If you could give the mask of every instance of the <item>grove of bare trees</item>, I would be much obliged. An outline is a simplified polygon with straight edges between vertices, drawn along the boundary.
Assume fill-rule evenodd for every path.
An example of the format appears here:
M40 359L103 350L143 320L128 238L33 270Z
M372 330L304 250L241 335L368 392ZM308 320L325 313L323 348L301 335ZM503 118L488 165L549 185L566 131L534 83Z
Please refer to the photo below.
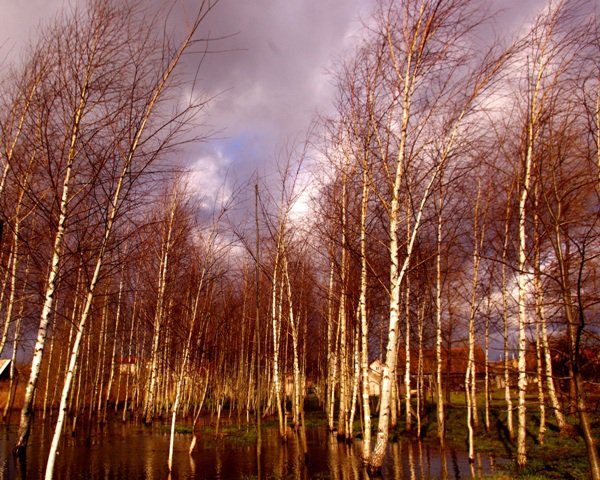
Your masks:
M240 215L233 197L209 210L200 202L188 175L174 160L180 148L206 135L196 128L207 104L198 75L186 71L209 47L202 27L216 2L202 1L184 32L168 32L168 24L135 2L95 0L71 8L43 30L21 65L3 73L0 116L0 214L0 354L13 359L3 418L9 422L15 404L20 412L16 453L24 458L35 417L53 423L45 477L53 478L57 453L64 434L90 436L90 424L168 421L171 441L164 460L172 471L176 421L183 418L192 422L191 454L197 442L193 432L202 413L212 412L218 430L222 415L256 425L260 466L261 419L273 415L282 443L295 436L306 446L306 405L315 401L330 431L341 441L360 441L361 459L368 474L380 472L395 431L420 440L430 426L443 448L448 434L448 416L460 398L466 450L473 463L479 434L492 430L497 419L506 429L518 468L526 467L532 435L542 445L550 422L585 444L591 479L600 480L600 463L594 430L600 346L600 40L594 1L552 1L514 38L493 37L494 15L472 0L380 0L360 40L336 72L335 112L318 119L307 141L281 149L276 179L254 179L238 195L254 198L252 214Z

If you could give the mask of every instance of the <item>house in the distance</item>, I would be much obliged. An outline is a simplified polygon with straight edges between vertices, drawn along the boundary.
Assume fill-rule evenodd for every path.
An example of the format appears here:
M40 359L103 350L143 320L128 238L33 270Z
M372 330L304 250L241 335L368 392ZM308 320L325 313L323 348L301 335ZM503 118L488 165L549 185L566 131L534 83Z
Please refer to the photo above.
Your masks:
M118 367L118 371L120 375L134 374L137 372L138 364L137 357L133 356L128 356L124 357L116 358L115 362Z
M9 378L10 373L10 369L11 359L0 359L0 380L4 379Z
M382 377L383 369L383 364L378 358L370 364L368 374L368 385L369 395L378 397L380 394L380 386Z

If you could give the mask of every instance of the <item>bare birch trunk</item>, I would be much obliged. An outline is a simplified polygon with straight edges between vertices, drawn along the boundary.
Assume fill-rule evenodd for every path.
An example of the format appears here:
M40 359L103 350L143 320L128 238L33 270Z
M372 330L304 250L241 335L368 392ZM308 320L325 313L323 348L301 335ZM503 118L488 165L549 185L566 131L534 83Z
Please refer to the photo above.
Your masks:
M47 403L50 380L50 374L52 367L52 362L54 350L54 345L55 335L52 335L50 342L50 350L47 364L46 381L44 391L44 397L42 407L42 419L44 420L46 419Z
M127 369L126 372L125 393L125 396L122 413L122 421L125 422L127 417L129 394L130 377L132 373L131 371L132 367L135 368L140 366L132 362L132 347L133 341L134 323L136 318L137 296L137 289L134 295L131 318L131 324L129 340L128 345L128 354L127 361L130 363L126 364Z
M526 448L526 395L527 383L526 360L526 327L527 323L526 304L527 275L525 271L526 265L526 244L527 240L526 231L526 205L531 175L531 168L533 160L533 140L528 145L525 161L523 179L519 200L519 226L518 271L518 306L519 310L518 321L518 330L519 334L518 341L518 370L519 374L518 387L518 426L517 449L517 463L521 468L527 463ZM528 136L532 139L533 131L533 125L528 126Z
M486 314L485 318L484 333L484 347L485 349L484 354L485 356L484 361L485 377L484 381L485 409L485 428L486 432L490 432L490 392L489 369L489 317L490 313L489 302L490 298L488 293L488 305Z
M599 85L596 92L595 113L594 117L595 117L596 128L595 132L596 142L596 155L597 177L597 187L600 191L600 85Z
M33 67L33 78L31 78L27 94L24 99L22 108L20 113L15 132L9 146L4 151L4 163L0 180L0 196L4 194L5 183L14 153L16 147L23 132L23 128L36 93L46 73L46 65L43 61L46 59L38 58L39 63Z
M353 427L356 409L356 402L358 395L358 391L360 380L360 370L359 337L359 330L356 326L355 331L354 347L353 356L353 372L352 387L351 402L350 413L348 423L348 431L347 438L352 439L354 434Z
M510 200L507 198L502 256L501 277L503 328L503 356L504 378L504 388L507 417L507 427L510 439L514 440L513 409L511 391L510 387L511 383L511 377L510 372L511 368L509 354L509 323L508 300L506 269L507 255L509 239L510 215Z
M106 417L114 378L116 358L116 351L119 325L120 321L122 300L123 284L123 278L120 279L117 305L117 310L115 316L114 339L110 363L110 369L109 378L106 390L106 395L104 403L104 409L102 419L102 423L106 423ZM118 404L118 395L114 402ZM124 274L121 271L121 276Z
M13 340L13 349L11 358L10 373L10 381L8 394L3 415L3 421L9 423L10 419L10 415L18 382L16 367L16 359L18 346L21 336L21 327L25 302L25 290L27 285L27 281L29 277L29 272L30 258L27 256L23 285L15 326Z
M406 277L405 304L405 372L404 376L405 398L405 427L406 431L410 431L412 427L411 416L411 358L410 335L411 325L410 320L411 316L410 307L410 277L407 273Z
M468 450L468 458L471 465L474 461L474 433L473 410L473 399L471 393L471 384L474 380L474 374L473 367L474 363L471 358L472 340L471 328L469 326L469 352L466 372L465 375L465 394L467 409Z
M564 310L567 322L567 330L569 338L570 348L569 368L572 376L571 380L575 396L574 400L583 438L586 445L592 480L600 480L600 459L596 445L596 440L593 433L585 402L583 382L579 368L579 348L580 336L586 323L582 304L578 304L578 318L575 317L575 306L572 298L569 261L570 253L570 241L567 233L565 243L565 252L563 252L563 244L559 214L554 226L556 241L555 250L558 262L560 274L561 292ZM582 281L580 268L577 283L577 296L581 296L581 285ZM561 206L559 201L559 211Z
M8 336L8 331L12 321L12 314L14 306L17 286L17 277L19 261L19 241L21 217L20 211L25 191L25 187L19 189L20 190L15 211L15 221L13 229L13 243L10 257L8 258L12 259L10 273L10 289L6 309L5 318L5 322L0 343L0 356L2 355ZM28 174L24 182L28 181L29 176Z
M72 171L75 155L80 123L87 100L87 88L92 72L88 69L80 95L79 105L75 111L71 134L70 145L65 174L63 179L58 222L53 245L45 293L34 350L34 354L22 409L18 434L18 438L15 448L15 452L20 455L24 454L28 441L31 425L31 418L33 411L33 400L37 385L50 318L50 314L52 310L64 235Z
M390 258L391 262L390 275L390 317L385 361L382 374L377 441L369 462L369 470L376 471L380 469L384 459L389 435L389 415L392 377L396 375L396 361L398 349L398 332L400 312L400 287L403 279L407 273L414 245L417 235L425 205L430 193L431 188L440 170L440 165L433 173L422 197L412 229L410 240L407 245L406 256L400 268L399 262L398 251L399 244L398 229L400 205L398 199L402 175L402 162L398 161L396 177L394 185L394 193L392 197L390 219ZM401 144L400 159L404 156L403 150L404 140ZM408 122L408 108L405 121Z
M346 210L347 196L347 188L346 167L344 167L342 174L342 197L341 202L342 208L341 217L342 221L341 232L342 237L341 256L340 296L339 301L338 321L340 326L339 341L339 347L340 351L339 360L339 403L337 433L338 438L345 438L347 433L346 431L348 411L348 386L347 382L348 378L347 340L346 297L346 287L347 277L346 273L347 253L347 214Z
M538 320L535 323L535 331L536 337L535 341L536 345L536 372L537 378L538 396L540 420L537 439L541 446L544 442L544 437L546 429L546 416L545 401L542 363L540 326Z
M109 304L108 285L105 292L105 302L102 316L101 335L99 345L99 353L96 358L97 366L97 372L95 384L98 386L97 393L96 418L99 424L102 420L101 413L104 395L103 397L104 388L106 356L108 332ZM90 405L90 421L92 416L92 409Z
M530 99L529 112L527 124L527 143L524 158L518 207L519 221L518 273L517 282L518 286L519 338L518 342L519 350L518 366L519 374L518 389L519 393L518 400L518 425L517 448L517 463L521 468L527 463L526 448L526 395L527 383L526 360L526 327L527 323L526 302L527 274L525 270L527 258L527 242L526 225L527 213L526 206L529 193L533 163L534 145L538 127L538 120L540 113L539 94L544 73L546 60L543 51L536 67L536 77L533 91Z
M278 246L273 269L272 284L271 316L272 326L273 350L273 379L277 408L279 431L280 439L286 439L286 433L284 427L284 423L282 407L280 374L279 355L281 328L281 320L282 296L280 295L278 300L277 290L278 288L277 276L279 265L279 261L280 247Z
M468 328L468 363L465 375L465 391L467 402L467 416L469 460L472 464L474 461L474 430L477 426L476 374L475 355L475 318L477 310L477 289L479 281L480 254L481 244L484 234L484 227L480 225L480 210L481 184L478 185L475 207L474 212L473 233L472 276Z
M541 341L541 352L538 352L543 356L544 372L538 372L538 376L543 375L538 378L538 382L543 381L544 376L549 399L556 418L559 429L563 434L567 424L560 403L557 396L554 382L552 361L548 339L546 319L546 315L544 309L544 296L541 278L540 253L541 248L538 230L539 220L538 210L539 204L539 200L538 183L536 183L534 209L534 275L533 279L534 285L534 292L537 316L536 329L536 337L538 344L536 344L536 355L538 354L537 347ZM538 394L542 399L543 393L543 386ZM540 362L537 369L541 368ZM543 440L543 431L541 434Z
M203 269L191 310L191 321L189 327L189 332L184 349L182 363L177 382L175 397L172 407L172 414L170 432L170 436L168 462L168 468L171 473L173 464L174 442L177 412L179 407L182 391L184 381L186 377L186 373L188 366L193 335L198 313L198 308L200 301L200 297L204 284L205 269Z
M421 419L423 400L423 373L424 368L423 359L423 345L424 313L425 305L423 302L420 306L417 320L418 322L417 328L418 340L417 378L417 403L416 408L417 430L417 438L421 439L422 427L422 419Z
M445 440L445 425L444 400L442 374L442 306L441 302L442 292L441 251L442 245L442 200L440 197L440 202L437 223L436 260L436 291L435 295L436 307L436 368L437 398L437 410L438 436L442 450L444 448Z
M155 106L166 87L167 83L184 52L191 43L194 34L204 16L204 5L201 5L199 12L188 34L170 60L154 88L141 117L133 132L133 136L108 209L108 213L104 233L97 257L92 277L89 284L84 307L80 318L67 373L62 392L59 413L53 437L46 467L45 476L46 480L52 479L53 475L55 459L67 409L67 402L79 352L80 343L94 297L94 291L97 284L105 255L119 208L124 180L129 171L148 122ZM68 185L66 181L63 196L66 202L65 190ZM74 149L75 136L72 142L72 149ZM61 218L63 210L61 206ZM77 120L76 125L80 124Z
M298 340L298 333L297 316L294 312L292 296L291 283L289 277L287 257L284 253L283 262L283 274L286 284L289 310L288 315L292 337L293 369L293 387L292 410L293 414L294 430L297 431L300 424L300 395L300 372L299 363Z
M332 257L330 268L328 295L327 300L328 304L327 315L327 367L326 400L326 412L328 419L328 426L331 432L334 428L334 409L335 391L336 369L337 360L336 356L337 332L337 327L335 337L333 334L333 317L334 275L334 261ZM333 252L329 253L332 256Z
M168 270L168 261L172 243L173 227L179 192L175 191L171 200L169 216L162 244L157 294L156 310L154 317L154 330L152 342L150 374L150 381L146 393L146 397L144 411L144 421L147 425L151 423L155 413L155 400L159 371L159 349L164 311L165 294Z
M366 235L366 224L369 193L368 172L366 166L366 161L363 165L362 182L361 215L360 232L360 254L361 262L360 285L359 307L361 336L361 366L362 388L363 426L363 450L362 455L364 463L368 461L371 453L371 420L370 403L369 380L369 352L368 354L369 333L367 313L367 270L366 247L367 240Z

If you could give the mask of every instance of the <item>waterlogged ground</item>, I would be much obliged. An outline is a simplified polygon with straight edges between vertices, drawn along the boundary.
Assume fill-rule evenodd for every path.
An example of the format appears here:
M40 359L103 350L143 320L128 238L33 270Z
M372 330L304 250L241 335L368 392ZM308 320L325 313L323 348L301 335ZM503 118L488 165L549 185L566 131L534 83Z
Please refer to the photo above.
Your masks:
M169 440L168 425L156 423L150 428L139 424L114 421L103 428L94 427L89 434L81 427L77 437L64 436L56 463L55 479L168 479L167 459ZM365 479L358 453L360 448L359 439L352 445L338 442L323 426L311 426L305 428L305 442L299 435L282 444L279 440L276 426L268 424L263 430L261 457L261 477L267 479ZM192 435L185 425L179 425L175 440L173 479L244 479L257 478L258 467L254 430L225 424L217 436L213 428L205 427L197 435L198 441L196 451L190 456L188 451ZM438 446L404 440L390 445L382 476L386 479L429 479L440 478L444 469L450 479L468 478L494 472L496 468L492 457L480 455L472 468L469 464L465 452L449 449L442 455ZM51 436L51 424L37 423L32 434L25 464L19 464L10 452L16 437L16 425L0 427L0 479L42 479Z

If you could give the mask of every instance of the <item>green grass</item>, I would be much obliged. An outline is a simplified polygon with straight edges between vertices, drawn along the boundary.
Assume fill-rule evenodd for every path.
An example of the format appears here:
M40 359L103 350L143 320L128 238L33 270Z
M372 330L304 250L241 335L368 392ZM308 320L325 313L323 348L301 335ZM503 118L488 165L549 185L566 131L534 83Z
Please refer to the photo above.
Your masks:
M257 436L255 427L250 424L244 424L240 426L236 424L228 424L226 425L221 425L217 431L213 425L208 425L202 427L196 430L204 438L207 443L207 446L213 446L220 443L225 443L245 446L255 444Z
M546 409L546 431L543 444L539 444L537 437L539 425L539 410L532 406L537 399L532 394L527 411L527 448L528 462L525 468L517 470L515 461L506 462L503 472L486 477L498 480L512 478L528 480L547 479L589 479L589 468L585 443L574 428L568 434L560 434L551 409ZM494 392L490 405L490 431L486 432L484 426L484 400L482 395L478 395L479 426L475 435L475 452L489 452L500 458L514 460L516 453L515 441L510 441L506 425L507 421L503 391ZM464 393L452 393L451 404L446 406L446 441L448 446L463 450L467 449L466 410ZM424 441L437 442L437 422L435 405L427 405L422 423ZM391 433L391 439L413 434L404 432L402 422L399 429ZM591 419L598 438L600 418L593 414ZM578 423L577 418L571 417L567 419L574 427ZM516 411L513 417L515 432L517 428Z
M175 428L175 432L179 434L188 434L193 433L193 430L191 426L187 425L182 425L176 424ZM170 433L171 429L171 425L166 423L163 427L166 432Z
M305 414L304 420L304 425L309 428L314 427L318 427L327 426L327 421L328 423L327 416L322 412L312 412Z
M569 434L559 434L551 408L546 409L547 427L543 446L538 443L539 412L535 405L537 398L533 395L528 396L527 423L528 430L527 441L528 464L523 470L517 470L514 460L516 453L515 442L510 440L506 426L507 418L503 391L495 391L492 396L490 407L490 431L486 432L484 426L484 402L482 393L478 394L478 409L480 425L475 434L475 450L479 453L492 453L499 461L495 467L504 469L484 477L493 480L519 479L524 480L553 479L566 479L583 480L589 478L589 469L585 444L574 427ZM466 409L464 394L452 392L451 403L445 407L446 425L446 442L448 447L463 451L467 449ZM256 431L254 425L227 423L221 425L217 435L214 426L204 426L197 430L211 445L226 443L237 445L253 445L256 441ZM424 407L421 436L424 441L433 445L437 444L437 420L435 404L427 403ZM321 410L311 408L306 410L304 425L309 428L325 428L327 424L327 417ZM405 439L414 439L416 431L406 432L404 428L404 414L398 417L398 427L390 432L390 442L396 442ZM262 420L263 428L277 428L278 422L275 416ZM596 414L590 418L597 438L600 433L600 416ZM354 426L355 437L360 438L361 420L357 411ZM376 434L378 414L373 409L372 422L372 433ZM177 426L176 431L180 433L191 433L191 427ZM571 417L567 420L576 427L579 419ZM513 416L515 432L517 428L516 409ZM413 402L413 410L417 406ZM415 421L412 428L416 428Z

